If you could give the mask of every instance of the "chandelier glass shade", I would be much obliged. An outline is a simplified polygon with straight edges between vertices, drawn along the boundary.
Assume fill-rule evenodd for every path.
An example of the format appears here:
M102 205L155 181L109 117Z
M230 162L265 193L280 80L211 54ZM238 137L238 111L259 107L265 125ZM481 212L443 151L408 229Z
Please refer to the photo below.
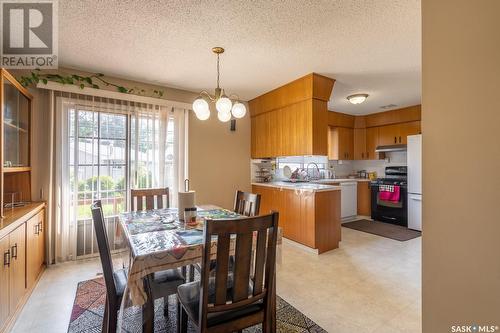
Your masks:
M213 95L205 91L200 92L199 96L193 103L193 110L199 120L208 120L210 116L210 107L209 102L214 103L218 114L217 113L218 119L222 122L230 121L232 117L237 118L243 118L246 113L246 106L240 102L238 96L234 95L227 96L224 91L219 85L220 77L220 62L219 57L225 50L221 47L215 47L211 49L217 56L217 86ZM233 96L237 97L234 102L229 98Z

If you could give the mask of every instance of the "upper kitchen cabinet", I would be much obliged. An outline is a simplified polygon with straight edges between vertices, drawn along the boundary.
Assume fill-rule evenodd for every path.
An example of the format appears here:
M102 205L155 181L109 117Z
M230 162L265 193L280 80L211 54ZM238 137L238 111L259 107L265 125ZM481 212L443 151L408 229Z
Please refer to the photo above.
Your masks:
M360 160L367 159L368 157L367 151L367 147L366 128L356 128L353 130L354 134L353 140L354 144L354 156L353 154L355 160Z
M282 156L307 155L328 155L328 118L327 103L330 97L334 83L333 79L312 73L249 101L249 107L251 118L251 152L252 158L260 158Z
M330 127L328 135L328 158L331 160L350 160L355 159L354 152L354 131L352 128L340 127Z
M407 144L407 136L421 133L420 125L420 121L413 121L411 122L399 123L397 124L382 126L379 127L379 145L388 145L403 144Z

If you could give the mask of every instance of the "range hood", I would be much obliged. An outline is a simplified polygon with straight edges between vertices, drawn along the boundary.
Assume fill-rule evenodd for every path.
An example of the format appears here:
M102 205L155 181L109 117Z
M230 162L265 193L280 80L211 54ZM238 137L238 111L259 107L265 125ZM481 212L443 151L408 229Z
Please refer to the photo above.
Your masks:
M407 149L407 145L405 144L398 144L394 145L391 145L377 146L375 152L389 152L402 151L406 151Z

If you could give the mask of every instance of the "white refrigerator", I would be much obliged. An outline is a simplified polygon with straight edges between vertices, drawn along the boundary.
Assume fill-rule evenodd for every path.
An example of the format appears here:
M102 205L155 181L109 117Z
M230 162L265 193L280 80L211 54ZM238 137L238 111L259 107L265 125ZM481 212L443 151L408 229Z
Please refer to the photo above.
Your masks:
M407 162L408 184L408 228L421 231L422 229L422 135L413 135L407 137Z

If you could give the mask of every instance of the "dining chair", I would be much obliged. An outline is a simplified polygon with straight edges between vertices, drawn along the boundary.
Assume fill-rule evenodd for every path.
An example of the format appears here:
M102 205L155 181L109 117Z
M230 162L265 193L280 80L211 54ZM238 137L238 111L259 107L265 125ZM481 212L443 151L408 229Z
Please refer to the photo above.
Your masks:
M275 277L276 246L279 213L273 211L270 215L233 219L206 220L204 228L204 239L201 277L200 281L190 282L178 287L179 314L178 319L178 332L186 333L188 320L192 321L198 332L206 333L211 332L234 332L261 323L263 332L270 332L269 324L273 315L273 307L275 303L274 281ZM210 274L210 270L212 237L217 237L215 276ZM235 238L234 255L235 259L233 271L228 268L231 244L231 237ZM251 261L251 252L255 252L256 262ZM256 274L251 275L252 265Z
M138 211L155 209L170 208L169 196L170 198L168 186L167 188L138 189L131 189L131 207L130 205L132 211ZM163 202L164 196L166 199L166 203L164 208ZM145 200L145 206L143 205Z
M106 288L106 301L102 329L102 333L112 333L116 332L117 324L117 313L120 309L121 303L127 283L127 271L124 269L114 270L108 239L106 228L102 211L102 205L100 200L96 200L91 206L92 216L103 272ZM185 282L185 273L177 269L171 269L149 275L145 281L145 288L150 296L143 308L143 313L148 317L144 319L145 326L151 325L154 318L154 299L163 298L165 302L164 306L168 309L168 296L176 293L178 287ZM168 315L167 309L164 313Z
M236 193L234 203L234 212L235 212L241 215L248 216L255 216L259 215L261 196L260 194L256 194L237 190Z

